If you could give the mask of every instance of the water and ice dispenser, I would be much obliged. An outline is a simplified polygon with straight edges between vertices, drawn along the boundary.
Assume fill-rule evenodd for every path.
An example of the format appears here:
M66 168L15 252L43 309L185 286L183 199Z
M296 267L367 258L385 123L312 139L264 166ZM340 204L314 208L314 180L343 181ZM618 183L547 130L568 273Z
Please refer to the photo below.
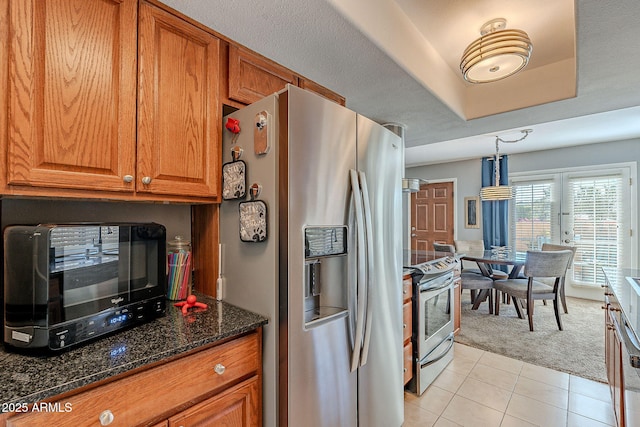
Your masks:
M305 241L305 277L304 281L305 311L305 328L314 327L336 318L347 316L348 285L347 226L325 226L323 227L308 227L304 229Z

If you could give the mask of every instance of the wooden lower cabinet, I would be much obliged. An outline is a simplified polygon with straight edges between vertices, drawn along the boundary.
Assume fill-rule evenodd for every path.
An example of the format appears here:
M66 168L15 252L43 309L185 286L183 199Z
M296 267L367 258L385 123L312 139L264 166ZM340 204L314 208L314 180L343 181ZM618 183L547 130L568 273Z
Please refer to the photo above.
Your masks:
M622 355L623 351L620 337L616 328L614 316L610 310L611 306L607 303L605 314L605 362L608 384L609 384L613 407L617 421L617 426L622 427L628 426L625 419L624 396L624 386L622 380L623 376Z
M33 412L11 416L6 421L7 427L56 426L72 426L76 427L102 425L130 427L142 425L149 426L181 426L194 425L244 427L262 425L262 357L261 329L247 335L217 346L205 349L170 362L162 364L88 390L51 399L52 404L59 404L59 408L71 408L66 412Z
M403 333L404 384L406 385L413 377L413 365L412 361L413 349L412 340L413 328L412 303L413 289L411 275L405 275L403 278L403 327L404 335Z
M259 378L255 376L218 396L209 399L169 419L168 426L173 427L202 425L207 426L240 426L245 427L261 425L259 414L260 408L255 406L259 403L260 385Z
M454 334L456 335L460 332L461 318L461 289L462 291L461 283L461 279L458 277L454 283Z

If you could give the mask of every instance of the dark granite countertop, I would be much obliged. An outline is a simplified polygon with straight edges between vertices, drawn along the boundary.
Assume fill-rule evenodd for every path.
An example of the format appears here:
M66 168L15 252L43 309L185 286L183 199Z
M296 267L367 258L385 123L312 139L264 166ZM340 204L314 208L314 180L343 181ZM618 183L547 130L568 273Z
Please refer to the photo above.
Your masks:
M57 354L42 356L23 355L0 350L0 404L13 403L34 403L98 381L104 380L148 364L172 358L182 353L251 331L268 323L265 317L208 297L199 295L197 300L208 304L208 309L183 316L180 310L168 302L166 316Z

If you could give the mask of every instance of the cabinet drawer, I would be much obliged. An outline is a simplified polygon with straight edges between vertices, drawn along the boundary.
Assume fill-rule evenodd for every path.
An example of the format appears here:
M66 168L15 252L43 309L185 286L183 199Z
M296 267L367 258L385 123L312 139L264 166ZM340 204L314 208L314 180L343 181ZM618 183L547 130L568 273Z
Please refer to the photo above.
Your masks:
M412 290L413 290L411 277L407 279L403 279L403 298L404 302L410 301L412 297Z
M412 306L411 302L408 302L403 305L403 342L409 340L412 335Z
M404 362L404 384L406 385L408 381L412 379L413 375L412 366L413 350L411 341L408 344L404 346L403 356Z
M158 422L169 417L179 410L203 399L243 378L259 371L260 355L258 336L254 333L230 342L124 378L59 401L61 408L71 407L70 412L43 412L18 415L7 420L7 426L31 426L36 425L59 426L92 426L99 425L101 416L113 415L113 421L110 426L134 426L146 421Z

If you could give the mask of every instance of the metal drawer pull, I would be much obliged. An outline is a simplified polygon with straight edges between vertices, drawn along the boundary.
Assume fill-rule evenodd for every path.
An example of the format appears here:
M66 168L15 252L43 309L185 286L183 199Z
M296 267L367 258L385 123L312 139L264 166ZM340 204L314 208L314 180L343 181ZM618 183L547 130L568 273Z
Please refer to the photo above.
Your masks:
M216 364L214 368L214 370L218 375L222 375L225 371L225 366L221 364Z
M106 426L111 424L114 420L114 416L112 412L109 410L104 410L99 416L100 423L102 426Z
M141 179L143 180L141 180L144 185L149 185L151 183L152 179L151 177L147 176L146 176Z
M125 183L129 183L133 182L134 178L132 175L124 175L123 180Z

